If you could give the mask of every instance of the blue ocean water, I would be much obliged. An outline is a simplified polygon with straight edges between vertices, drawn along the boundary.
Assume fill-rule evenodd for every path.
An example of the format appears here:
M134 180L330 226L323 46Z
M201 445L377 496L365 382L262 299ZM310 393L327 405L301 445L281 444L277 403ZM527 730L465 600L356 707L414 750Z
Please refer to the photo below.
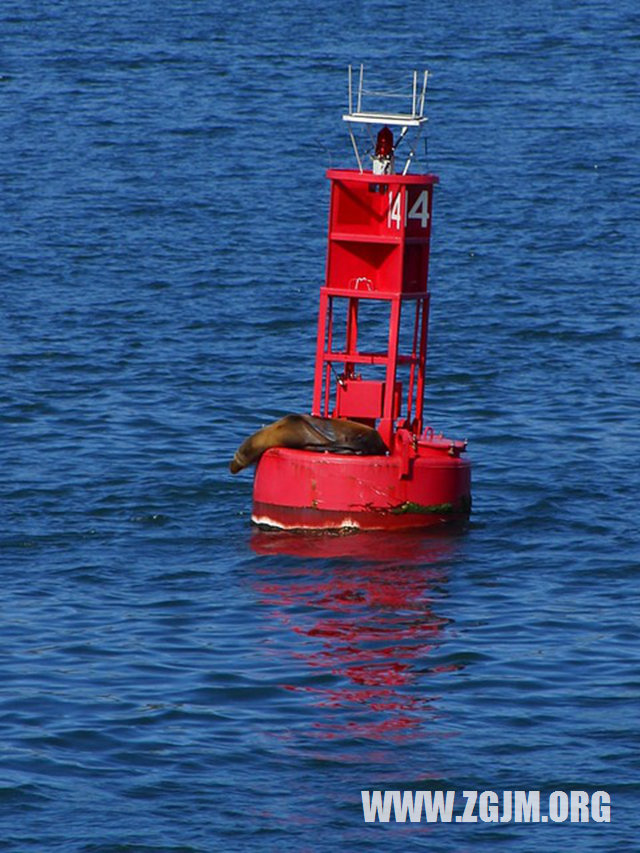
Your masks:
M0 851L109 853L241 851L432 851L637 850L640 827L638 413L639 323L638 68L640 19L635 3L395 2L227 4L215 1L6 3L0 9L1 250L0 509ZM269 535L250 528L251 474L232 477L226 467L239 441L266 421L310 407L318 288L323 281L328 195L325 168L354 165L341 117L346 101L346 65L361 62L380 79L403 80L412 68L431 68L427 168L442 178L435 202L427 412L433 427L468 440L474 467L473 518L466 532L333 538ZM361 789L606 790L612 796L611 824L364 824Z

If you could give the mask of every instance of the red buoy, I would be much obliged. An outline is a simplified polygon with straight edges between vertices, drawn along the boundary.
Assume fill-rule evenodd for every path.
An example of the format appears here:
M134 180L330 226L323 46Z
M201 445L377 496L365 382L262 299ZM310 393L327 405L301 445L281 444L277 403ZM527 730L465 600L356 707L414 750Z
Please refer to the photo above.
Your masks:
M376 428L390 451L387 455L362 456L277 447L266 450L258 463L254 480L252 521L260 525L288 529L401 529L425 527L466 518L471 510L470 463L463 456L467 442L448 439L423 426L423 414L429 305L428 276L434 186L439 182L435 174L406 174L416 152L411 148L402 174L393 174L394 153L410 128L422 129L427 73L419 94L415 72L410 113L372 113L362 110L363 72L361 67L356 107L353 102L350 71L350 107L347 120L359 168L327 171L331 187L326 279L320 293L312 416L350 419ZM382 124L374 149L372 170L364 170L352 126ZM400 140L394 145L390 124L402 126Z

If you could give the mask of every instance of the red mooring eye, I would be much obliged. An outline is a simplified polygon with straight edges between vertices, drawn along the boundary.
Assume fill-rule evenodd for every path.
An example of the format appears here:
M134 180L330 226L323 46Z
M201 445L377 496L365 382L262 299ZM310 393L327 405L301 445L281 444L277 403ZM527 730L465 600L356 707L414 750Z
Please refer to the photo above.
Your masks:
M379 132L377 136L375 154L377 156L390 156L393 151L393 135L389 127L385 126Z

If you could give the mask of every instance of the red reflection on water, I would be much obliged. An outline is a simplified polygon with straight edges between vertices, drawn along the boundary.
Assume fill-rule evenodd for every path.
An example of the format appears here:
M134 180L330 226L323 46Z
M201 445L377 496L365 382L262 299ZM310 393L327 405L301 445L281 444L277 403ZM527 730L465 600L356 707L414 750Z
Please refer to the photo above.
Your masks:
M430 564L453 553L459 528L450 527L447 534L424 531L410 531L390 533L386 531L366 531L347 533L294 533L283 531L254 530L250 545L256 553L318 558L359 559L371 562L380 561L406 565L421 565Z
M439 649L442 633L449 622L434 611L433 602L446 596L447 568L457 544L455 538L442 536L369 534L341 537L256 534L251 545L258 553L322 557L322 563L306 562L291 568L273 567L273 561L259 573L256 583L263 604L269 605L271 614L299 638L290 654L308 670L296 681L282 686L306 696L327 714L312 724L314 736L322 738L361 737L378 740L405 741L425 736L425 725L437 717L437 699L429 682L435 675L458 668L454 664L433 660Z

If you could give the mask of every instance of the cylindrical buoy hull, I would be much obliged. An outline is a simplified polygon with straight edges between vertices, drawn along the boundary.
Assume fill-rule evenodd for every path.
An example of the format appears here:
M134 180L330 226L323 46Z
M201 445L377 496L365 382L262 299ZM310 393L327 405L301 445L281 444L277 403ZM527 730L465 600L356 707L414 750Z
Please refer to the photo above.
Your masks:
M293 530L385 529L396 530L427 527L465 520L469 516L471 500L471 465L467 460L439 449L420 448L420 454L410 458L400 452L386 456L364 456L323 453L278 447L264 452L255 472L252 522L262 526Z

